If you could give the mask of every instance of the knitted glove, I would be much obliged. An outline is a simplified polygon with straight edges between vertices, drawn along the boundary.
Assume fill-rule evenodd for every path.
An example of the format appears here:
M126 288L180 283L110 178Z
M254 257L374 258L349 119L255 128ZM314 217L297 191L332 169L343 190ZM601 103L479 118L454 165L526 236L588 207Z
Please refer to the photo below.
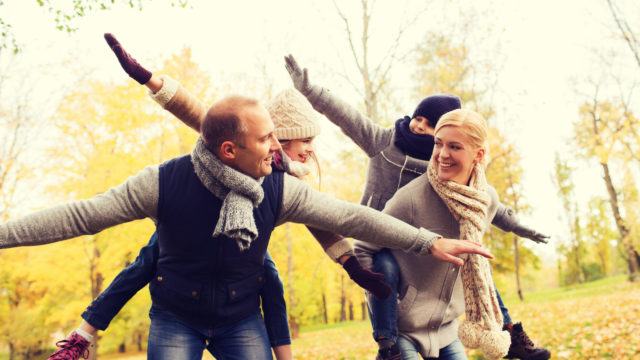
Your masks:
M391 294L391 288L385 283L383 274L373 272L362 267L362 266L355 256L351 256L343 265L343 267L353 281L364 289L370 292L379 299L385 299Z
M515 228L514 228L512 232L520 237L527 238L537 243L548 243L549 236L538 232L535 230L527 227L521 224L517 224Z
M287 55L289 56L285 56L285 66L290 75L293 82L295 88L301 93L306 96L309 96L314 90L313 86L309 83L308 71L306 68L302 69L300 67L295 59L292 55Z
M142 85L146 84L152 76L152 73L144 68L128 53L124 50L116 38L111 33L105 33L104 37L110 47L117 57L119 62L126 73L137 82Z

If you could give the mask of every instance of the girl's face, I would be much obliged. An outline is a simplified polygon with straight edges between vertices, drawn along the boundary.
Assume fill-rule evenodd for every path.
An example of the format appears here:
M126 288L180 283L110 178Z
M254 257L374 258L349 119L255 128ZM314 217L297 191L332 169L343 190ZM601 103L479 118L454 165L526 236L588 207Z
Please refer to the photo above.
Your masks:
M484 155L485 150L481 148L475 148L471 143L468 137L460 128L453 126L443 126L435 135L435 145L430 164L436 167L438 178L443 181L453 181L460 184L467 185L475 164L481 161Z
M297 139L289 140L283 143L282 147L284 151L289 157L291 160L300 162L305 163L311 156L314 151L313 144L313 138L307 138L303 139Z
M409 128L412 133L419 135L433 135L434 131L434 128L430 126L428 121L426 117L421 116L417 116L414 118L412 118L409 124Z

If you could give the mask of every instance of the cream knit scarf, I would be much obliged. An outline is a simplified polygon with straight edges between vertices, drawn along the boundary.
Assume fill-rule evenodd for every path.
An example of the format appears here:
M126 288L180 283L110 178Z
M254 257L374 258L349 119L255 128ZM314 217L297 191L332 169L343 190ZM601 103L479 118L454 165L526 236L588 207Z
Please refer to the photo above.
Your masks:
M212 236L216 237L223 235L236 240L241 251L247 250L258 235L253 212L254 208L259 206L265 196L261 185L264 178L257 180L238 171L224 164L205 147L203 139L199 138L191 157L195 172L202 183L214 196L223 201L217 223Z
M463 344L468 348L480 348L488 359L499 359L507 354L510 344L510 334L506 331L502 331L503 318L499 306L488 260L480 255L469 255L462 268L462 278L464 293L466 318L460 326L458 334ZM490 202L490 198L487 192L487 184L483 167L477 163L472 172L469 185L463 185L450 181L439 181L435 166L429 166L427 172L429 181L432 187L445 203L453 216L459 222L460 230L460 238L480 243L485 230L487 213Z

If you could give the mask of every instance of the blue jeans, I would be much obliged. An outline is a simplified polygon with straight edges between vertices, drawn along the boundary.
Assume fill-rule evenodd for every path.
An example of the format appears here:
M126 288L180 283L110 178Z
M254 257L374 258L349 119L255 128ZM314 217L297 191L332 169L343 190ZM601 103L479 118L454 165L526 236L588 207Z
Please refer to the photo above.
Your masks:
M368 302L371 322L373 329L373 336L376 341L383 339L387 339L397 343L398 339L397 318L398 318L397 309L398 288L400 277L400 271L399 266L389 249L383 249L373 255L373 270L384 275L386 283L391 287L391 295L385 299L379 299L368 293ZM503 318L503 324L511 323L511 319L508 310L502 300L498 291L496 292Z
M440 349L438 359L443 360L467 360L464 347L458 338L454 342ZM401 352L402 360L417 360L421 359L421 356L413 342L404 337L399 337L398 344Z
M264 261L265 273L265 284L260 292L262 311L263 309L264 319L270 343L272 347L291 344L291 338L288 323L286 304L284 297L284 287L274 263L269 253L267 253Z
M178 320L172 313L154 305L150 311L151 325L148 342L147 358L151 360L201 360L205 349L211 353L218 360L243 360L248 359L263 360L272 359L272 356L263 319L259 312L233 324L209 327L199 327L188 325Z
M86 321L97 329L104 330L108 327L111 321L128 301L140 290L150 282L156 273L156 266L159 255L159 248L158 244L157 233L154 232L150 239L149 243L141 249L135 261L120 272L111 283L87 308L81 316Z
M122 308L136 293L150 282L155 275L157 261L159 257L159 247L156 232L151 237L149 243L141 249L136 260L120 272L111 283L87 308L81 316L86 321L97 329L105 330L113 319ZM284 298L284 290L274 263L268 252L265 259L265 284L261 292L262 304L269 337L273 346L283 345L291 343L287 319L286 306Z

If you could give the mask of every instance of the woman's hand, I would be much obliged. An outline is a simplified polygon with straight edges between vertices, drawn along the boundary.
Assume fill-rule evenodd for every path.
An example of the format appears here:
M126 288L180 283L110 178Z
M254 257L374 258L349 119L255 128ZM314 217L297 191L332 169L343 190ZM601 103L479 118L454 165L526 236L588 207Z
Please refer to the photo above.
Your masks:
M465 262L457 255L466 254L475 254L483 256L490 259L493 259L493 255L485 248L481 244L467 240L460 240L443 238L439 238L433 242L431 249L431 254L440 260L448 262L461 267Z

